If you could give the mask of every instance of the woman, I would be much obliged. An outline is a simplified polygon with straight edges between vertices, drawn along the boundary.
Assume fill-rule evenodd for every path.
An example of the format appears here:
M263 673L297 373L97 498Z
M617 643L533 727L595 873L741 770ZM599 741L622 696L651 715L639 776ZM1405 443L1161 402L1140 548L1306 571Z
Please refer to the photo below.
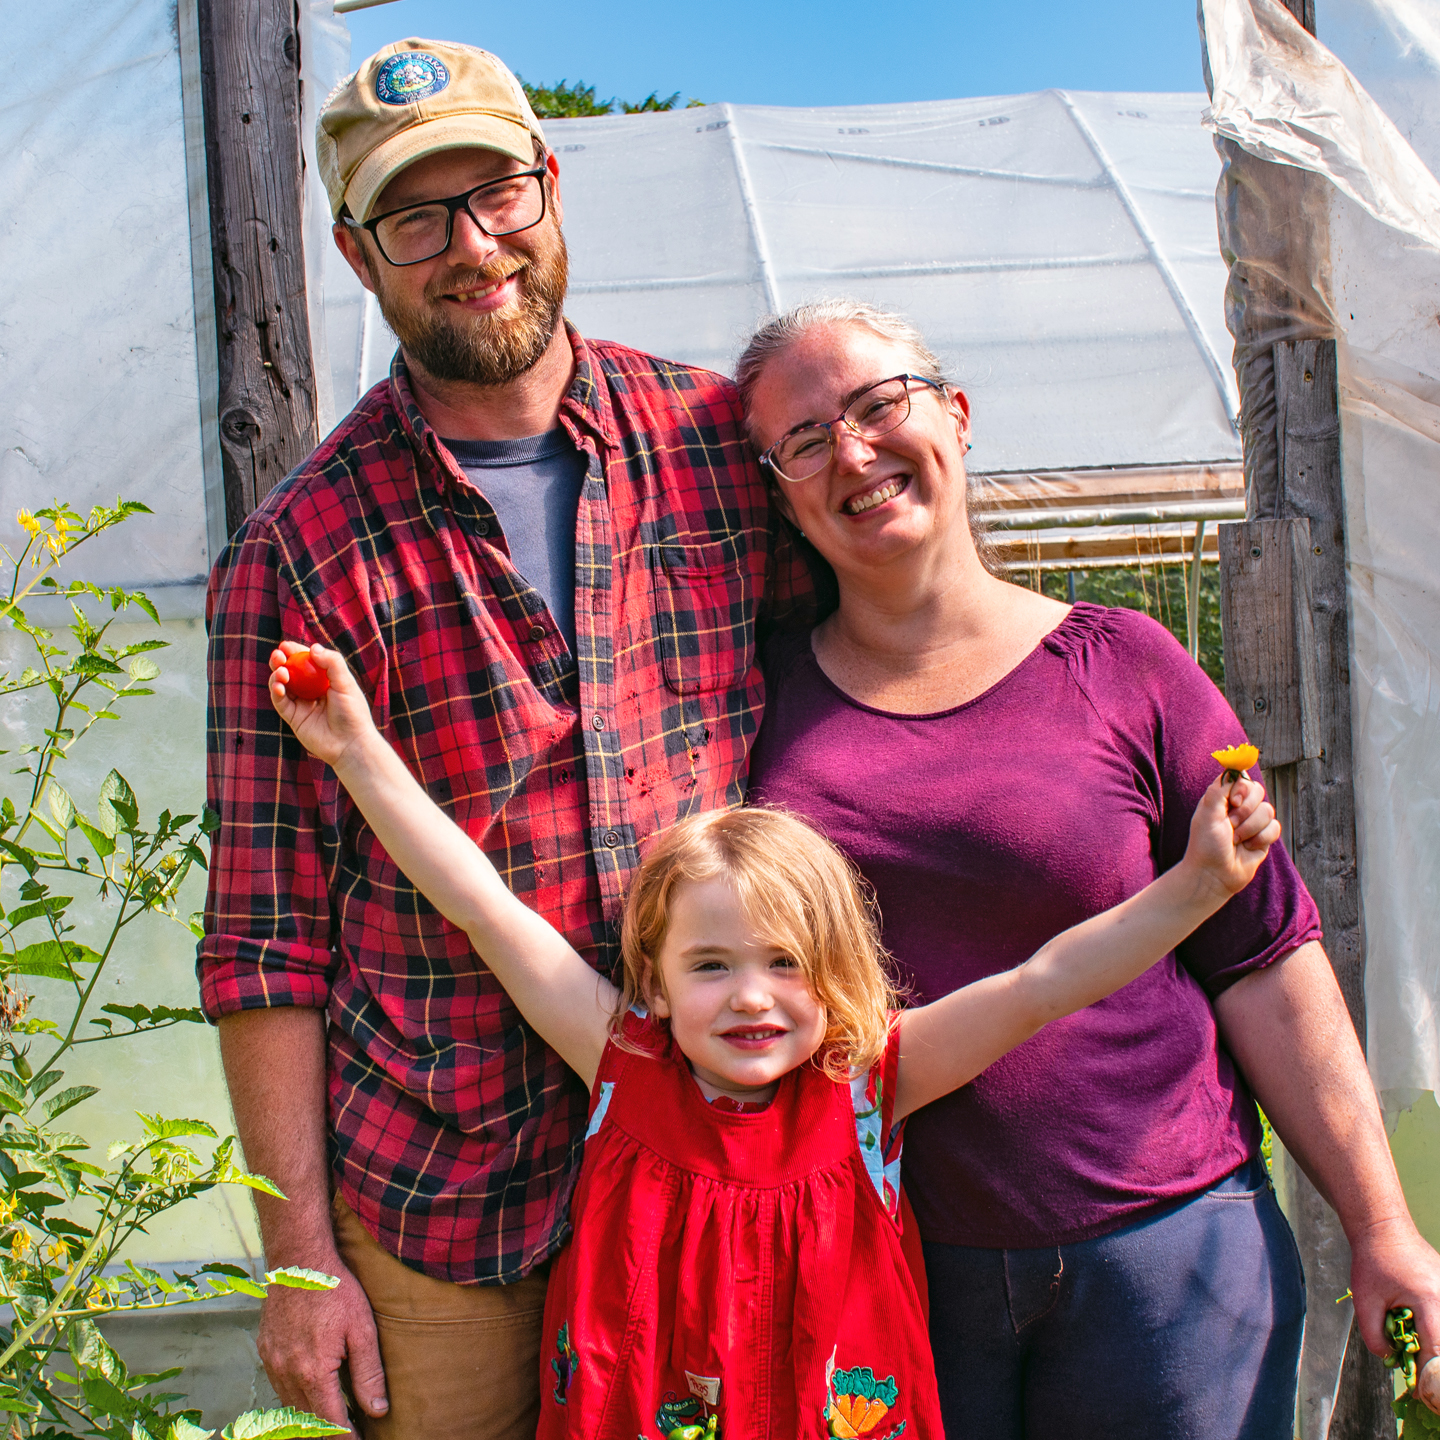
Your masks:
M1145 978L1021 1047L965 1088L910 1118L904 1175L926 1250L935 1352L948 1440L1125 1435L1289 1440L1305 1300L1297 1253L1258 1159L1259 1124L1239 1061L1289 1144L1339 1210L1355 1250L1357 1314L1374 1347L1387 1304L1436 1305L1440 1263L1409 1224L1363 1063L1319 942L1318 912L1279 846L1251 887ZM906 321L850 302L823 302L772 321L753 338L736 372L750 428L780 507L835 570L840 607L809 636L780 640L769 654L767 716L752 759L752 796L803 813L848 852L877 891L887 944L917 1002L1013 965L1055 932L1137 890L1182 854L1188 813L1215 771L1210 751L1244 738L1225 701L1163 629L1133 612L1060 604L987 572L965 513L969 407ZM1099 832L1107 844L1081 848L1073 836Z

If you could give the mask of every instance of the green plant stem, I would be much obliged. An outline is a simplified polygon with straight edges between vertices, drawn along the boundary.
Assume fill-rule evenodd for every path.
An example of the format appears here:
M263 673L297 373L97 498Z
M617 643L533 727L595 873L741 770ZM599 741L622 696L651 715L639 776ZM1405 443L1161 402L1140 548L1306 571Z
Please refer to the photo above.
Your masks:
M75 1034L83 1017L94 989L107 964L120 932L129 921L124 914L134 894L134 879L125 888L120 903L120 912L98 961L88 982L79 996L70 1026L61 1043L37 1072L42 1074L53 1068L55 1064L75 1043ZM135 850L131 840L131 877L137 873L134 864Z
M99 1231L74 1264L54 1299L42 1314L12 1337L11 1345L0 1354L0 1373L17 1352L26 1346L34 1335L45 1325L52 1322L56 1313L63 1308L63 1301L74 1289L84 1269L90 1262L101 1243L104 1231Z

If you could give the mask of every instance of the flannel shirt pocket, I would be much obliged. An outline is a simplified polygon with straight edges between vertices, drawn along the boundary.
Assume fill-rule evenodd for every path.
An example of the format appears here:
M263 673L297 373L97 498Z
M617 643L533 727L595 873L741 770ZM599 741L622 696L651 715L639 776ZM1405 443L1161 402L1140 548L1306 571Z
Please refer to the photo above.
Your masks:
M718 691L739 684L753 663L756 584L748 554L738 553L734 539L698 545L666 545L660 549L660 563L654 571L656 633L666 685L674 692L683 695Z

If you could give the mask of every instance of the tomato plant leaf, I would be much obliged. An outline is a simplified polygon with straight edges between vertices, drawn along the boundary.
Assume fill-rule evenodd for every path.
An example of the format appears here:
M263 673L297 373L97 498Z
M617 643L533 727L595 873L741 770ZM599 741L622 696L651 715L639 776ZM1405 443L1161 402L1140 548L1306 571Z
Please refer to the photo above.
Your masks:
M97 806L100 827L109 837L114 837L120 828L133 826L138 809L134 794L126 779L112 768L101 785Z
M171 1139L189 1136L200 1136L217 1139L217 1132L207 1122L189 1119L166 1120L157 1115L147 1115L137 1112L146 1129L147 1134L156 1139Z
M75 815L75 822L94 850L98 858L104 860L115 851L115 842L103 829L93 824L77 811Z
M53 1119L98 1092L99 1086L81 1085L67 1088L45 1103L44 1110L48 1119Z
M307 1267L289 1266L267 1271L265 1275L266 1284L277 1284L285 1287L309 1290L332 1290L339 1284L339 1278Z
M346 1434L346 1427L336 1425L317 1416L291 1407L263 1411L248 1411L241 1415L222 1432L222 1440L307 1440L311 1437L320 1437Z
M52 780L48 786L46 800L51 813L62 832L69 829L74 822L76 808L69 794L57 783Z
M75 972L66 959L63 946L58 941L48 940L25 947L0 965L0 970L42 978L72 980L76 978Z
M212 1429L205 1429L194 1424L182 1415L173 1421L166 1435L166 1440L210 1440L217 1432Z
M29 920L48 915L60 915L74 897L48 896L43 899L27 905L23 905L10 912L7 918L7 923L12 929Z
M0 838L0 849L9 854L13 860L21 864L32 877L38 867L34 854L28 849L8 840Z

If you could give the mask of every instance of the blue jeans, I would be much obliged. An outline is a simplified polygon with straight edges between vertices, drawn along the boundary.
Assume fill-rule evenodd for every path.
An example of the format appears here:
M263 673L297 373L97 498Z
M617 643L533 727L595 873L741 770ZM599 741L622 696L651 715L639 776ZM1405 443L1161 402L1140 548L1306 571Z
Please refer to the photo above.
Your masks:
M1201 1195L1144 1221L1079 1244L1034 1249L996 1250L925 1243L932 1336L947 1440L1257 1440L1291 1440L1305 1301L1304 1280L1292 1234L1257 1159Z

